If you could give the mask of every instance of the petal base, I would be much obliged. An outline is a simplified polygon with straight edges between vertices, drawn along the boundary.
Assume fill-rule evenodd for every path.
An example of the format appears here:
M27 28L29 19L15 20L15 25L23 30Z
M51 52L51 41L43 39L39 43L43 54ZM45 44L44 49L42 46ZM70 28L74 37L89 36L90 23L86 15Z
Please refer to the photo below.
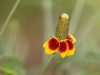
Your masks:
M76 41L75 37L70 34L68 34L67 39L71 40L74 44Z

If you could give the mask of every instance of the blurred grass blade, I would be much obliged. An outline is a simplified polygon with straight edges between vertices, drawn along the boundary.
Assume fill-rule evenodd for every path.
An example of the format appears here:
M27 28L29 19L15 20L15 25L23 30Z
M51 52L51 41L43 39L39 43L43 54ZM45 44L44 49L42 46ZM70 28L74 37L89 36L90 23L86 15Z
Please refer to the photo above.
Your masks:
M77 0L75 6L75 7L73 11L73 15L72 13L70 26L69 29L70 27L69 31L71 34L75 34L74 33L77 27L78 23L80 19L80 17L82 13L83 8L85 4L85 1L87 0Z
M44 20L44 40L45 40L49 39L52 35L54 26L53 25L53 20L52 16L53 18L52 9L52 0L43 0L43 6ZM48 56L45 56L45 53L43 51L43 63L47 61L48 60Z
M18 75L15 71L10 68L6 66L1 66L0 69L2 71L8 75Z
M7 25L13 14L20 1L21 0L17 0L11 11L8 16L5 22L4 23L3 27L1 28L0 35L0 39Z
M95 24L100 21L100 16L99 18L100 14L100 10L96 12L90 19L82 28L81 30L80 28L80 31L79 30L76 36L80 35L80 33L81 31L81 34L85 34L80 36L82 37L78 38L77 36L78 40L81 40L76 42L78 43L76 43L77 45L78 46L87 34L93 27L94 29ZM85 29L85 30L84 31L84 29Z

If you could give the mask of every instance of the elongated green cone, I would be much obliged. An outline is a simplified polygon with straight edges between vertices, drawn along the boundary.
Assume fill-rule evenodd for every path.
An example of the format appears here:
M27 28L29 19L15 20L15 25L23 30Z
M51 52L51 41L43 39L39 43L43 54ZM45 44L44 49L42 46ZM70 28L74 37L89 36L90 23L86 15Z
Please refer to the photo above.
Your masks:
M60 15L59 18L57 26L55 35L59 40L63 40L67 38L65 37L67 37L69 28L70 18L66 13L64 13Z

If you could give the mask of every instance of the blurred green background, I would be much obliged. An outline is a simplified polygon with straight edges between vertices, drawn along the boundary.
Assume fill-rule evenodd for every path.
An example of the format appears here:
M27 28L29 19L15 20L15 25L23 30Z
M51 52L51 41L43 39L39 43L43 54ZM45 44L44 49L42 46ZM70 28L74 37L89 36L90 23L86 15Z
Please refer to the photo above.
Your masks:
M100 0L20 0L20 1L15 11L5 29L2 36L0 38L0 75L39 75L44 66L51 55L46 55L42 46L45 41L52 37L52 33L53 34L55 35L55 31L58 20L59 15L62 13L67 13L71 17L69 33L70 33L76 37L77 41L75 44L76 50L74 55L63 59L60 57L59 53L56 53L53 59L48 68L45 72L44 75L100 75ZM6 19L14 5L16 1L17 0L0 0L0 30L2 30L2 28Z

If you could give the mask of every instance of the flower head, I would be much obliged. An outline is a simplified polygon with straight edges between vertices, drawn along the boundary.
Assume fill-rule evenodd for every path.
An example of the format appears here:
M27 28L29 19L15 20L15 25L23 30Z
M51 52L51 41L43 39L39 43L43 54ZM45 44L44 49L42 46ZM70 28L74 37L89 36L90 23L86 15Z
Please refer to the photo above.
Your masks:
M68 34L68 32L70 20L69 16L65 13L64 13L60 15L57 26L55 36L56 34L56 36L50 39L43 44L43 46L45 49L46 54L53 54L57 52L58 51L59 51L62 58L66 57L67 56L73 55L75 50L74 44L76 41L76 39L70 34Z
M76 40L75 39L72 35L68 34L69 37L64 40L58 40L58 38L52 38L45 42L43 46L45 49L46 54L53 54L57 52L58 51L59 51L62 58L66 57L64 56L69 56L74 54L75 49L74 44L73 44ZM73 42L73 41L74 41L74 42Z

